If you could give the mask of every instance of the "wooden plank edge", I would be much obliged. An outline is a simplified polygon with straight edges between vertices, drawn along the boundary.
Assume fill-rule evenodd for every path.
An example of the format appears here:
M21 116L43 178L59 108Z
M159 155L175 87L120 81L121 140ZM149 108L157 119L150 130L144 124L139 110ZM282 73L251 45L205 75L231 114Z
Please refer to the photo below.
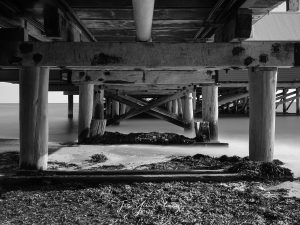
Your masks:
M92 176L82 175L51 176L8 176L0 177L0 183L4 185L22 185L43 184L47 184L51 183L55 184L72 183L72 182L89 184L108 183L122 183L145 182L154 182L158 183L167 182L178 182L182 181L189 182L229 182L247 180L252 179L243 175L235 174L217 174L185 175L187 174L181 175L175 175L96 175Z

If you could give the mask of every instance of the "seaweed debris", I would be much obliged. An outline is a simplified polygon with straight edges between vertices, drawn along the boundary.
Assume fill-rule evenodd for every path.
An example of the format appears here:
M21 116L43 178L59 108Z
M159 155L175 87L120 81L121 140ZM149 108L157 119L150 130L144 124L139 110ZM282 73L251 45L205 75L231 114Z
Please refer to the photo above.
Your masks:
M155 144L159 145L182 144L192 144L196 143L196 139L186 137L182 135L180 135L173 133L160 133L156 132L144 133L134 133L124 134L117 132L105 132L103 136L96 136L85 139L84 142L86 144Z

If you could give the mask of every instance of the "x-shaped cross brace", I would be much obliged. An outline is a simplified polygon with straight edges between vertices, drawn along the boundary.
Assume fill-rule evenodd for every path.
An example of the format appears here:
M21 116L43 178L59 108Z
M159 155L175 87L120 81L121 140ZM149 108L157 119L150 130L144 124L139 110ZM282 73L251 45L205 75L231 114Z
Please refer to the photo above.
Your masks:
M162 119L179 126L184 127L188 127L190 126L186 123L176 115L157 107L168 102L179 98L183 96L186 92L186 90L184 90L172 95L162 97L156 100L151 100L153 101L148 102L134 98L134 97L123 95L117 95L106 92L107 97L109 97L124 104L131 106L131 110L125 114L116 117L111 119L108 119L107 124L108 125L113 124L121 120L128 119L134 116L138 115L142 113L146 113L151 115L157 118Z

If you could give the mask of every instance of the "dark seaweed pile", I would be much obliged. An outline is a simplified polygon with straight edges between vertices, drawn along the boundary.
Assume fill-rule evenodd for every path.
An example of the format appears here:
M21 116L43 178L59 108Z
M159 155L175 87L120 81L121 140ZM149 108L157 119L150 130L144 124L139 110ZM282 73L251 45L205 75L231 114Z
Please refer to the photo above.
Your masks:
M124 134L117 132L105 132L103 136L96 136L89 138L88 138L83 142L86 144L155 144L159 145L180 144L192 144L196 143L195 139L193 139L180 135L173 133L160 133L156 132L144 133L136 133Z
M168 225L179 224L255 224L259 225L272 224L300 224L300 216L299 212L300 204L299 199L285 197L285 193L280 190L266 191L267 184L258 182L212 183L195 182L147 183L121 184L103 184L92 186L82 183L65 183L51 184L39 185L33 184L25 188L14 187L10 189L0 189L0 218L1 224L93 224L150 224L157 225L164 224Z
M249 177L267 179L285 180L289 179L293 179L293 174L290 169L283 167L281 167L280 163L277 162L280 160L277 160L273 162L262 162L246 161L237 163L227 169L228 172L233 173L239 173L245 175Z

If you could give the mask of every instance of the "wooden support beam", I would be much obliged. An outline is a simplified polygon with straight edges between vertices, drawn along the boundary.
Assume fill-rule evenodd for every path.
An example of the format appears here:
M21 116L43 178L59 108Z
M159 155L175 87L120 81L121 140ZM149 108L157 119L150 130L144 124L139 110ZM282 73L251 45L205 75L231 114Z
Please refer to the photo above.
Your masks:
M107 97L106 100L106 117L107 119L112 118L112 99Z
M104 90L94 90L94 97L93 114L93 118L96 119L101 119L101 120L105 119L104 112Z
M183 119L188 125L189 126L184 129L188 131L194 130L193 129L194 121L193 104L193 99L192 92L191 92L184 94L184 106L183 115Z
M134 15L135 22L136 26L136 33L137 41L151 41L152 39L151 35L152 27L152 23L154 8L154 0L142 0L144 1L136 0L132 0Z
M119 125L120 124L119 120L115 119L118 118L120 114L119 115L120 111L120 105L119 101L117 101L113 100L112 103L112 114L113 122L111 124L115 125ZM109 125L110 125L109 121L108 124Z
M49 43L31 42L26 43L8 42L0 42L0 66L6 67L29 66L52 66L50 67L64 66L71 68L78 68L83 67L87 68L110 69L120 69L133 70L137 68L160 68L160 70L179 69L195 70L202 69L209 67L227 68L234 67L241 68L262 66L263 67L295 67L300 66L300 43L278 42L253 42L231 43L125 43L115 42L111 43L101 42L96 43L74 42L53 42Z
M239 9L236 13L232 14L228 22L223 26L216 30L215 35L215 42L222 42L241 41L242 39L246 39L250 37L252 29L252 11L248 9Z
M153 100L150 102L146 104L140 105L139 101L137 99L133 100L138 102L135 103L138 104L127 113L123 115L121 115L117 117L112 120L108 121L108 125L111 124L112 124L121 120L128 119L137 115L144 113L148 113L148 111L153 111L157 112L158 111L157 107L175 99L176 99L184 95L185 91L182 91L170 96L166 96L162 97L157 100ZM131 106L133 106L129 103L135 98L131 98L131 101L129 99L128 101L129 96L122 96L122 98L121 98L124 103L129 105ZM113 98L117 98L119 96L110 96ZM127 103L125 102L126 100L127 98Z
M203 121L205 121L209 123L210 135L210 140L213 141L218 141L218 86L213 85L215 86L212 86L202 87L202 115Z
M196 91L194 91L192 92L193 98L193 110L196 111L196 107L197 101Z
M271 162L273 159L274 146L275 138L275 98L276 94L277 72L277 68L249 68L249 93L250 97L249 102L250 113L249 138L249 156L250 160L257 161L262 161Z
M79 87L79 109L78 130L78 142L80 143L84 141L89 136L91 120L92 120L93 108L94 89L94 85L90 84L81 84Z
M178 103L177 99L173 99L175 100L172 100L172 113L176 115L178 115Z
M122 115L126 113L126 104L121 103L120 106L120 115Z
M287 96L286 97L288 90L289 89L284 88L283 91L283 95L282 97L283 103L282 102L283 105L282 109L284 114L285 113L287 112L286 100Z
M20 169L41 170L47 170L48 152L48 92L49 72L49 68L43 67L22 67L20 71L20 111L19 115L20 121Z
M183 113L183 109L182 100L183 99L179 98L177 100L178 104L177 102L178 106L178 113L179 117L182 117Z
M167 109L169 113L172 113L172 101L168 101L170 102L167 102Z
M71 119L73 118L73 95L68 95L68 118Z
M195 70L179 71L161 71L157 70L151 71L139 71L135 70L131 71L123 71L117 70L113 71L105 70L96 71L90 70L84 71L74 71L72 77L72 82L75 83L90 82L99 85L107 86L111 85L116 86L116 85L123 86L121 85L132 87L133 84L140 85L150 85L144 89L150 89L152 84L155 87L163 86L160 88L164 89L170 85L170 88L182 89L182 86L186 85L199 84L212 84L215 82L211 75L207 73L204 70L200 71Z
M104 114L104 90L94 90L94 97L93 112L93 116L91 121L90 130L89 136L92 137L102 135L104 134L106 126L106 120Z
M286 0L286 11L295 12L299 11L300 9L300 1L298 0Z

